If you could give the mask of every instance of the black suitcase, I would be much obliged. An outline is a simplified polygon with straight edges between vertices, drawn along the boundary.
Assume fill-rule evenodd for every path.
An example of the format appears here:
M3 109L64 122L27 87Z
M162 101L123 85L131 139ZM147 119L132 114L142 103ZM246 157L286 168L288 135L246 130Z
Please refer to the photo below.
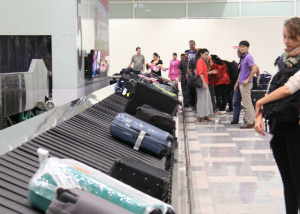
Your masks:
M122 96L129 100L130 99L130 95L134 93L134 88L136 83L132 80L129 81L124 83L123 87L115 91L115 94Z
M119 88L123 88L124 84L126 83L124 82L128 82L130 79L129 75L127 75L123 74L118 82L118 86Z
M127 157L123 156L115 161L114 165L110 168L109 175L116 179L121 181L126 184L133 187L142 192L160 200L163 200L169 186L169 178L170 174L166 171L152 166L146 163Z
M46 212L46 214L91 214L133 214L133 213L108 201L90 193L84 190L75 188L69 189L58 188L56 192L57 196L52 202Z
M137 118L155 126L165 131L170 133L170 134L174 135L175 127L176 125L174 120L172 116L168 114L155 109L148 105L143 105L142 107L138 107L138 111L136 115L136 119Z
M178 104L182 105L181 104L181 102L177 99L171 97L158 91L153 89L146 86L141 83L137 82L135 86L134 92L133 95L127 103L124 110L129 114L135 116L137 112L137 108L143 106L144 104L149 105L158 110L169 114L172 116L176 116Z

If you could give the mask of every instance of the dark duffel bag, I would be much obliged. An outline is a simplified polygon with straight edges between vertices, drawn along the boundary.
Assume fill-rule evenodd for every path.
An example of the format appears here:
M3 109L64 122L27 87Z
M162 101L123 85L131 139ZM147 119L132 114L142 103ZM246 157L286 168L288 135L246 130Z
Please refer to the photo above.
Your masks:
M141 161L136 160L129 157L122 156L115 161L114 165L110 168L109 175L118 180L142 192L160 200L162 200L166 194L169 186L169 172L155 167Z
M106 200L102 198L92 194L84 190L75 188L69 189L58 188L56 192L57 196L52 202L46 212L46 214L91 214L133 214L133 213Z
M138 111L135 117L146 122L163 130L168 132L173 135L175 130L175 122L172 116L168 114L155 109L148 105L144 105L142 106L137 109Z
M171 97L158 91L148 87L138 82L135 86L135 89L133 94L131 98L127 103L124 110L129 114L135 116L137 112L137 108L144 105L144 104L149 105L158 110L169 114L172 116L175 116L177 112L177 108L180 103L181 106L181 102L177 99Z

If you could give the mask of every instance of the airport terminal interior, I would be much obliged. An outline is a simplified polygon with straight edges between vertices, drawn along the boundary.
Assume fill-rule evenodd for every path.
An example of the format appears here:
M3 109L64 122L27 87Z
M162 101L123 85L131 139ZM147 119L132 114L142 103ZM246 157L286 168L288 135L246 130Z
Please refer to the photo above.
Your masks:
M0 214L228 214L299 214L300 194L300 134L299 109L300 73L300 1L294 0L98 0L0 0Z

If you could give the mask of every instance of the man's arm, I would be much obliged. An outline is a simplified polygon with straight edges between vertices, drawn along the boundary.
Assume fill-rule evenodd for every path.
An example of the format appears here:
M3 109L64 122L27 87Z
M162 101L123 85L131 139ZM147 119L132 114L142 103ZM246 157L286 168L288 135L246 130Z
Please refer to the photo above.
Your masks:
M143 72L145 69L145 64L146 66L145 61L145 57L143 55Z
M128 66L129 67L131 67L133 62L134 62L133 56L130 63Z
M257 78L260 76L260 70L258 66L256 64L257 70L256 74Z
M257 72L257 67L258 66L255 65L251 66L252 71L251 72L247 79L248 80L243 81L243 84L244 86L248 84L249 82Z
M237 91L238 91L239 81L240 73L237 79L237 81L234 87L234 90Z

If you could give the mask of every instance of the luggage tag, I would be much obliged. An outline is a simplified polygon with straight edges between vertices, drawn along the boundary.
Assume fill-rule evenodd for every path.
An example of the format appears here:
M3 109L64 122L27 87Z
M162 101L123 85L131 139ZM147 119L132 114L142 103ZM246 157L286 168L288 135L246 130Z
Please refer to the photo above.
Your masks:
M127 91L127 88L124 88L122 94L122 95L126 95Z
M145 136L146 132L142 131L141 131L138 137L134 147L135 150L139 150L141 144Z

